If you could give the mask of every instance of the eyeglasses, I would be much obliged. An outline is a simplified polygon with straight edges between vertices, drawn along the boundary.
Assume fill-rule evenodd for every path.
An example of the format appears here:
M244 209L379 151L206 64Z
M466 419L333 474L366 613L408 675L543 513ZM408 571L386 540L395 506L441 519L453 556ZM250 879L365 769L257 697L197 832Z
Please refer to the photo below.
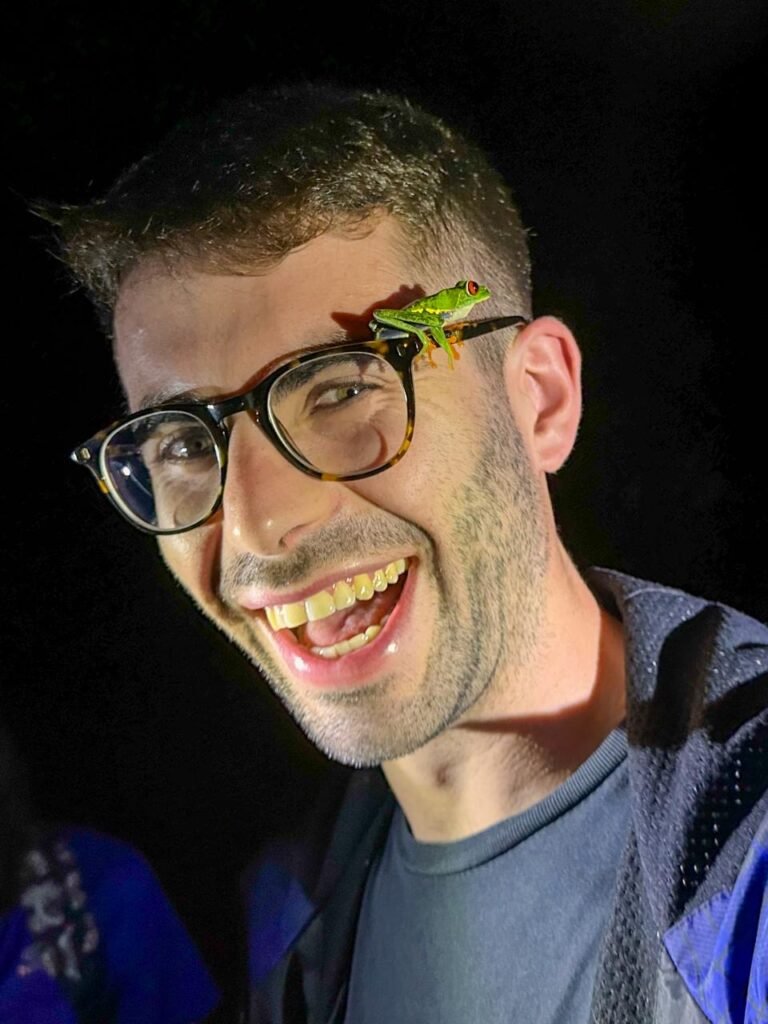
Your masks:
M396 464L408 450L414 430L415 402L412 371L414 360L425 350L420 340L407 332L384 328L371 340L338 344L305 352L272 368L268 366L251 389L219 401L164 404L128 415L75 448L70 457L93 472L99 486L122 515L138 529L157 535L179 534L203 524L220 507L225 483L231 416L245 411L279 452L293 466L318 480L347 481L373 476ZM520 315L445 325L447 341L452 345L508 327L520 327L529 321Z

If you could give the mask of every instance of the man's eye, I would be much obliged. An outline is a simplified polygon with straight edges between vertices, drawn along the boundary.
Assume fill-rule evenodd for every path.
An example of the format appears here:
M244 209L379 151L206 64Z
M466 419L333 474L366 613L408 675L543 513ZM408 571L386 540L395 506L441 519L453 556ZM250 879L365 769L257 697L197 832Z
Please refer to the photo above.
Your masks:
M176 432L168 435L159 440L156 456L159 462L187 462L198 459L211 457L213 452L213 443L211 437L204 430L187 430Z
M311 405L313 411L317 409L330 410L341 407L368 391L373 390L376 386L360 381L346 383L327 386L318 391L312 398Z

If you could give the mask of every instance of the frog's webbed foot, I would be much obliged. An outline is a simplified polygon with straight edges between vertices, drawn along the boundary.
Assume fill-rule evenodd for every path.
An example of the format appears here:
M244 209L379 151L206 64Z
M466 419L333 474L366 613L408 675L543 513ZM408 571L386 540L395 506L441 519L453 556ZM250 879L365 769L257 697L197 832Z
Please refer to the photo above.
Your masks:
M438 347L446 353L449 363L451 369L454 369L454 361L460 357L455 345L460 342L460 337L454 338L449 330L447 333L441 328L436 329L432 328L431 332L433 336L432 346L432 350L436 350ZM430 352L430 361L432 365L436 365L433 360Z
M461 358L460 349L464 347L461 331L454 331L449 328L446 332L446 345L453 359L458 360Z
M448 338L446 345L439 344L430 336L418 356L425 356L432 368L439 368L439 364L434 360L434 354L439 351L444 351L448 358L450 368L454 369L454 361L461 358L455 346L457 344L463 344L459 341L455 342Z

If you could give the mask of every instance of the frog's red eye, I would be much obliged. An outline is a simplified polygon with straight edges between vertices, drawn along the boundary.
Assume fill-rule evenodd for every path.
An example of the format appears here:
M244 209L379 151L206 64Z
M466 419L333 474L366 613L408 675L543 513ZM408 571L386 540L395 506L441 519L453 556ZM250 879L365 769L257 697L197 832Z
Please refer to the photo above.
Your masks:
M469 280L466 283L466 290L469 295L473 296L477 294L479 290L478 284L475 281Z

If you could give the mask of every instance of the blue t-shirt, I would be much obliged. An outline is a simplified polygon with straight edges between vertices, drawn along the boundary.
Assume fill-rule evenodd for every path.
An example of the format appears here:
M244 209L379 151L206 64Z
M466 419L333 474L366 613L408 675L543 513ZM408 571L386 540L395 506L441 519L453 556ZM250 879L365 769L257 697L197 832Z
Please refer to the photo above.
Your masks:
M414 838L400 809L396 811L382 855L371 871L365 891L354 948L346 1021L350 1024L419 1024L430 1021L446 1024L529 1022L540 1024L587 1024L601 940L615 887L617 869L628 830L629 813L626 733L617 728L563 784L530 808L468 838L448 843L423 843Z
M220 996L201 958L146 861L129 845L93 831L68 827L56 833L48 854L34 853L30 861L32 877L22 895L20 905L0 918L0 1024L192 1024L203 1020L215 1008Z

